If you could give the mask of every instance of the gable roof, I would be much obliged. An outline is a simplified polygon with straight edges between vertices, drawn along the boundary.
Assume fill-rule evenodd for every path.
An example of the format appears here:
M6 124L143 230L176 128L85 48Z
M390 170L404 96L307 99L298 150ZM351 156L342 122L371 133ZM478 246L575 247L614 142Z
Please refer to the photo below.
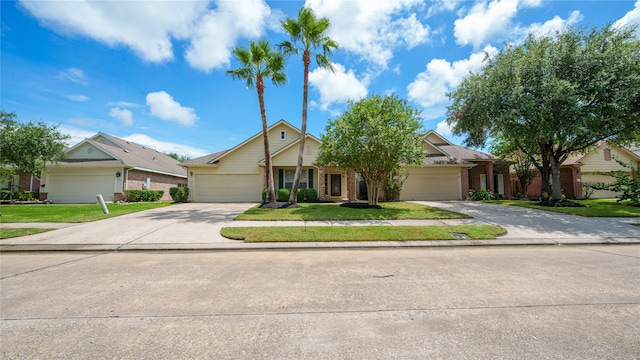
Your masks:
M84 159L80 158L72 159L61 159L58 163L62 165L68 165L73 164L87 166L114 165L121 165L128 167L146 171L166 174L186 178L186 170L178 165L178 161L156 150L100 132L90 138L84 140L65 151L68 154L85 144L90 144L111 157L106 159Z
M232 148L230 149L218 152L184 162L183 165L196 164L212 164L230 154L236 151L255 139L263 135L262 131L258 132L258 133ZM287 126L299 134L301 131L286 121L282 119L268 127L268 131L282 124ZM295 141L286 145L282 148L275 151L271 154L274 154L280 151L294 143ZM319 142L321 141L309 133L305 135L312 138ZM299 142L299 135L298 137L297 137Z
M433 130L430 130L425 137L424 142L430 145L438 151L438 153L430 153L424 160L424 165L445 164L472 164L473 161L500 161L500 158L490 154L453 144L444 138L444 137Z
M616 147L629 154L633 158L635 158L640 161L640 149L635 145L629 148L622 146L611 144L606 141L600 141L596 144L596 148L601 148L605 145L609 145L611 147ZM571 165L578 164L588 155L593 151L587 151L589 152L580 153L573 156L567 158L561 165Z

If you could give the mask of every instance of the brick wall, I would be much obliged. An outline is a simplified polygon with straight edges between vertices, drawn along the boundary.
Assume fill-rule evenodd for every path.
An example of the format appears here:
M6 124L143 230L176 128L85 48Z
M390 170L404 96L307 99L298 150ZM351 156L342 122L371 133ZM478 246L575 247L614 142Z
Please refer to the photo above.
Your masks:
M137 170L130 170L128 173L128 182L125 188L127 190L142 190L148 176L150 179L150 190L161 190L165 191L161 200L165 201L172 200L169 191L170 187L175 187L179 184L186 184L188 179L168 175L145 172ZM119 198L118 194L114 194L117 200Z

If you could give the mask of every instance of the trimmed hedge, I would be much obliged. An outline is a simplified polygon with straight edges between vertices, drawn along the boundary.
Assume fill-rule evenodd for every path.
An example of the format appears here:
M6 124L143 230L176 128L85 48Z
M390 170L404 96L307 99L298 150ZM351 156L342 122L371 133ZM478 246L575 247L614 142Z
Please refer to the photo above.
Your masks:
M309 202L314 202L318 200L318 194L315 188L309 188L307 189L306 190L306 201Z
M0 199L3 200L29 201L35 201L39 199L39 193L30 191L18 192L12 192L8 190L2 190L0 195Z
M278 189L277 196L277 200L281 202L287 202L289 199L290 194L290 190L285 188L281 189Z
M298 189L297 198L297 202L304 202L306 198L306 189Z
M186 187L171 187L169 190L171 198L172 198L174 202L183 202L183 203L188 201L189 191L190 190Z
M125 190L125 194L124 198L126 202L155 202L160 200L164 194L164 190Z

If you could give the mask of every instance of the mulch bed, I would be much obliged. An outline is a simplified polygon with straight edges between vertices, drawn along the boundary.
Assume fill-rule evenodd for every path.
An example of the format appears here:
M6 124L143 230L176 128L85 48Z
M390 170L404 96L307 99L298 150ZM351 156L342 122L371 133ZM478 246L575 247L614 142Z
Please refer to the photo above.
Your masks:
M585 205L579 203L564 199L553 199L549 200L544 200L535 204L535 205L540 206L561 207L585 207Z
M265 209L275 209L294 208L301 208L301 206L296 204L294 205L287 202L275 202L273 203L264 203L258 208Z
M359 209L383 209L383 207L379 205L369 205L368 203L354 202L347 202L349 203L344 203L339 206L343 207Z

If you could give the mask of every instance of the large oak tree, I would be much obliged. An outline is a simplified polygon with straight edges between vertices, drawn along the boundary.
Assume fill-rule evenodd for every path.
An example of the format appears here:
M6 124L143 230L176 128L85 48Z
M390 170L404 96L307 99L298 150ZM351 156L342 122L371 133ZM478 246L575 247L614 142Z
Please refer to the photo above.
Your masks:
M640 40L634 35L635 28L620 29L607 26L601 29L568 29L551 35L539 37L530 36L520 45L506 45L496 56L488 56L481 71L467 76L456 90L448 95L453 101L449 109L448 123L456 135L466 135L465 144L473 146L483 146L492 139L508 142L511 147L526 154L542 175L542 191L549 192L551 175L553 186L553 198L561 198L560 165L572 154L586 150L602 140L621 142L631 141L640 137Z

